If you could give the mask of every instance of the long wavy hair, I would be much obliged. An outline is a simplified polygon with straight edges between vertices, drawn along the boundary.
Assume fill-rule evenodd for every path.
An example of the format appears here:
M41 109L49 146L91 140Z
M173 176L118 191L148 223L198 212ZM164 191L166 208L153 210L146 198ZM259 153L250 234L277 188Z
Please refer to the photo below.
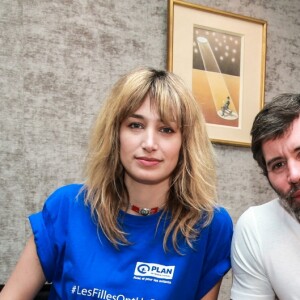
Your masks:
M97 118L91 135L86 165L86 180L85 185L86 193L85 202L91 207L92 213L105 235L116 248L120 245L130 245L118 219L119 211L129 206L128 194L124 181L124 169L120 161L120 143L119 139L120 125L124 120L141 106L145 98L148 94L151 102L157 110L163 121L176 121L182 133L182 144L177 165L170 179L170 188L163 214L167 213L171 216L169 224L165 230L163 245L164 249L168 251L167 242L171 236L173 248L179 252L178 242L179 236L183 236L191 248L193 240L199 236L199 221L204 220L203 226L207 226L211 221L215 205L216 189L215 159L211 143L207 135L204 118L198 104L192 94L179 77L170 72L152 69L147 67L134 70L119 79L112 89L105 102Z

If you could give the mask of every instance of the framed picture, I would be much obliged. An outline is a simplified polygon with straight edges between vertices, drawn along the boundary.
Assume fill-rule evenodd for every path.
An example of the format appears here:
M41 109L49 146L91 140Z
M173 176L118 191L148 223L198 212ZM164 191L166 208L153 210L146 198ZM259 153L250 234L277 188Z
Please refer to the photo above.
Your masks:
M190 88L201 107L206 121L208 134L212 142L242 146L249 146L251 139L250 132L254 118L264 104L264 90L267 22L265 21L185 2L186 1L169 0L168 15L168 49L167 68L182 78Z

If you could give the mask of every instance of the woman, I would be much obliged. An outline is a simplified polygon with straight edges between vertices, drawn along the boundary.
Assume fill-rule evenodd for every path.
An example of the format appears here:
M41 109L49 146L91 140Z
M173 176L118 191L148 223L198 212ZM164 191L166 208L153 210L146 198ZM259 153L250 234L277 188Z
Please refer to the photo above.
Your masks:
M222 278L230 267L230 245L232 234L232 222L227 212L215 204L215 168L212 148L205 129L205 123L198 104L180 79L174 74L147 68L139 68L122 77L113 88L97 119L92 134L86 166L86 182L82 185L69 185L56 190L46 202L42 212L30 216L33 235L29 240L13 273L2 292L0 299L32 299L45 281L52 282L50 299L153 299L157 300L176 299L217 299Z

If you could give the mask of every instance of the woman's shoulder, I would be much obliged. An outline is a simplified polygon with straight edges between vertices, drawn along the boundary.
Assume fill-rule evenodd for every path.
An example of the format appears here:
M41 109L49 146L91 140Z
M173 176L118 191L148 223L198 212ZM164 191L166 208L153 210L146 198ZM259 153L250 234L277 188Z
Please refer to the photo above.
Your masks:
M54 195L57 196L57 195L64 196L75 196L81 192L84 188L84 184L74 183L73 184L69 184L61 186L55 190L53 192L50 196Z
M199 235L199 239L197 239L198 246L195 248L200 250L204 243L207 251L211 253L218 253L222 256L222 255L229 256L229 251L231 243L233 232L233 223L229 213L224 207L218 206L214 208L214 210L212 218L209 224L206 223L202 224L203 228L200 228ZM221 248L223 249L221 255L219 252Z
M222 231L227 231L232 232L233 230L233 224L232 219L229 213L225 208L221 206L216 206L218 207L215 207L212 220L210 226L212 229L213 230Z
M51 210L51 208L55 209L55 210L59 207L68 207L77 203L83 203L84 201L84 185L82 184L69 184L60 187L53 191L47 199L45 203L46 207Z
M216 206L214 209L213 219L216 221L223 222L227 222L232 223L232 219L229 213L226 208L225 208L221 206Z

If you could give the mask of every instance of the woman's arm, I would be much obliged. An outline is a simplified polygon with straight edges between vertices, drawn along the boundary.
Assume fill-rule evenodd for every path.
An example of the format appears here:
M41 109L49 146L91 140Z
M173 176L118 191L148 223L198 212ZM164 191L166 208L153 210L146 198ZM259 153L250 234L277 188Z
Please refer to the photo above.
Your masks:
M217 300L218 298L220 288L222 280L220 280L208 293L200 300Z
M14 270L12 274L5 285L0 295L0 300L29 300L33 299L40 289L46 280L37 254L36 247L33 236L31 236L28 241Z

